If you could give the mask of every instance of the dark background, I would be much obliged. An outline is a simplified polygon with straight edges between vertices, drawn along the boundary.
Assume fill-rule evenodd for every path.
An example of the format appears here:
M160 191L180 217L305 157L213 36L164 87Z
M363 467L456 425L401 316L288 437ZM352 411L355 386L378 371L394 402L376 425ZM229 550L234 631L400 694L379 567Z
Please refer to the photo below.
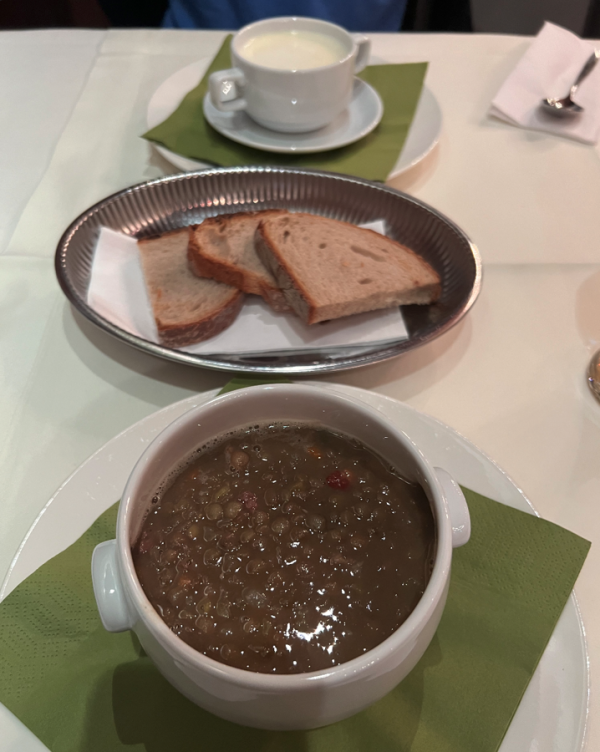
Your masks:
M167 5L167 0L0 0L0 29L49 28L67 28L72 27L95 28L106 28L110 26L133 27L159 26Z
M96 0L41 0L0 0L0 29L7 29L62 27L106 28L110 25L107 17Z
M167 0L0 0L0 29L62 28L153 27L159 26L167 4ZM570 0L520 0L528 18L524 21L523 14L510 13L510 2L504 6L497 0L478 0L490 3L498 9L486 28L474 29L492 33L535 33L545 18L569 29L580 35L592 38L600 38L600 0L582 2L569 13ZM473 15L470 0L409 0L402 29L409 31L435 31L464 32L473 31ZM502 7L506 7L507 11L501 18Z

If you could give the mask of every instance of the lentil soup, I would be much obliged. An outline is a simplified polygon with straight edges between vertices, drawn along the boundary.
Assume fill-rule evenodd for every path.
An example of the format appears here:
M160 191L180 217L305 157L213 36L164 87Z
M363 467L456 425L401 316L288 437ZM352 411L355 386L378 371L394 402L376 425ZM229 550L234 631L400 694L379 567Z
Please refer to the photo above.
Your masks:
M401 478L385 462L358 441L319 427L278 423L236 431L202 448L165 491L157 494L132 551L136 571L145 594L170 629L193 648L227 665L263 673L298 673L324 669L353 659L385 640L405 621L420 600L430 577L435 549L435 524L424 489Z

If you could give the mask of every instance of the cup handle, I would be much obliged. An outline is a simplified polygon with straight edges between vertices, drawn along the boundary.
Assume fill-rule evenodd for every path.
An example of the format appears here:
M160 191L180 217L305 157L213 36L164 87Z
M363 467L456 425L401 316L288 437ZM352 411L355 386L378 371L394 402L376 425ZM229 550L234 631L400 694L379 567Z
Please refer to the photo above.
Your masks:
M118 573L116 554L116 540L110 540L97 545L93 552L91 565L93 588L100 617L104 628L110 632L121 632L131 629L133 622L124 595L122 582Z
M355 73L362 71L367 65L369 60L371 49L371 40L367 36L360 34L353 34L352 37L358 48L355 64Z
M242 71L236 68L213 72L209 78L209 91L211 102L219 111L228 112L242 110L247 107L247 103L243 96L246 80Z
M449 473L441 468L437 467L434 470L442 488L446 501L450 520L452 527L452 545L454 549L467 543L470 537L471 529L470 515L466 500L462 491L458 484Z

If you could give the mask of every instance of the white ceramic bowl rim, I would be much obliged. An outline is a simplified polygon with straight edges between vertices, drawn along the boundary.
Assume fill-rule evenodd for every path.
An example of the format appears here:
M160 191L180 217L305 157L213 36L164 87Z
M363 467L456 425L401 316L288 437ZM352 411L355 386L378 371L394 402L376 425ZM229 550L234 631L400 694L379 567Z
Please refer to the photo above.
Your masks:
M232 40L232 48L235 53L247 66L274 74L281 73L287 75L292 74L299 77L318 71L332 69L348 61L355 53L357 49L357 44L352 34L342 27L329 21L313 18L297 16L282 16L255 21L240 29L234 36ZM244 57L239 50L239 46L246 37L253 35L257 27L266 26L267 22L283 27L294 22L300 22L317 28L334 30L337 37L341 33L347 37L350 43L350 48L347 54L334 63L307 69L289 70L279 69L259 64Z
M117 550L126 593L147 628L166 649L179 660L214 675L226 676L240 686L273 691L297 688L304 683L325 682L330 685L343 683L375 663L385 664L386 657L398 649L421 631L443 593L450 571L452 552L452 528L440 483L421 451L407 435L387 422L384 415L372 408L342 395L320 391L314 386L287 384L270 384L251 387L225 394L192 409L178 418L155 437L136 464L127 483L119 511L117 525ZM386 639L362 655L327 669L297 674L270 674L248 671L223 664L195 650L172 632L158 614L142 590L134 567L129 540L129 528L132 518L131 489L143 474L147 457L159 451L162 443L179 431L182 426L208 411L219 410L221 405L243 399L251 399L256 390L276 390L311 399L316 393L325 398L368 416L370 420L381 425L388 434L409 450L415 463L429 484L433 498L432 509L436 523L437 545L431 577L423 595L405 622ZM248 422L242 421L238 427L244 427Z

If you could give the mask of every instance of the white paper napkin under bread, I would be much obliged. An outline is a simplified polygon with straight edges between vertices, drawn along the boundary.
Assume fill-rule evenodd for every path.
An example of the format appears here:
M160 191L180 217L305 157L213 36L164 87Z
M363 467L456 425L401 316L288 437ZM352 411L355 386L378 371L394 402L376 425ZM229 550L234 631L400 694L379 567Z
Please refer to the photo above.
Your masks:
M526 52L493 99L490 114L518 126L552 133L592 144L597 142L600 136L600 62L580 85L573 99L584 108L584 112L573 118L559 118L545 112L539 107L542 98L561 98L567 95L575 80L595 48L591 41L581 39L574 34L547 21Z
M409 338L399 307L370 312L311 326L306 325L292 313L275 313L259 296L247 295L241 312L231 326L211 339L180 349L195 354L219 354L286 350L335 348L350 345L359 346ZM88 294L88 303L95 311L120 328L154 343L159 343L156 327L147 293L136 240L126 235L102 227L95 251ZM362 226L384 233L383 220Z

